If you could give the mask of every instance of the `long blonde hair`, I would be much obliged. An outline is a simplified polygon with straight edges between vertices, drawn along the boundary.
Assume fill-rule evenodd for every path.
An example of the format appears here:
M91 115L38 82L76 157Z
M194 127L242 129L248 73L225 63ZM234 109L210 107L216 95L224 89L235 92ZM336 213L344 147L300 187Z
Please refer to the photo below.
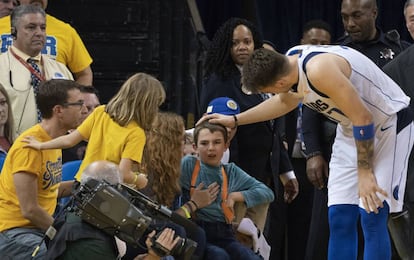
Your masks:
M153 124L152 128L147 134L147 141L144 150L142 165L149 177L149 185L156 197L157 202L171 207L173 201L176 195L180 193L179 177L180 175L180 162L182 157L182 153L184 136L184 120L180 115L170 112L159 112Z
M16 134L14 131L14 120L12 111L12 107L9 96L3 85L0 84L0 92L5 96L8 107L8 118L4 126L4 137L8 140L10 144L12 144L16 136Z
M151 127L152 123L158 112L159 107L165 100L165 91L161 83L155 78L145 73L137 73L127 79L118 92L108 103L105 110L115 122L122 126L126 125L132 121L135 121L142 129L149 130Z

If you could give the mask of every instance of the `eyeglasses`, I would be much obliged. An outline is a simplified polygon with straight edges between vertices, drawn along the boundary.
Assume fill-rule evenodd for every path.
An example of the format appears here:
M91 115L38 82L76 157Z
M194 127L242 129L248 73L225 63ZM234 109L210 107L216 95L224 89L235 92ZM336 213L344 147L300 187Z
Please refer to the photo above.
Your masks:
M63 106L82 106L84 105L84 101L82 100L83 101L71 102L67 102L63 103Z

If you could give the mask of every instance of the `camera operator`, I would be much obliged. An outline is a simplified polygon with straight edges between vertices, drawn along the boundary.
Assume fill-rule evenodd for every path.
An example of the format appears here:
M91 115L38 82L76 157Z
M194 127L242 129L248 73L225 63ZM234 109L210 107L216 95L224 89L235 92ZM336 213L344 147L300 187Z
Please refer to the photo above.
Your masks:
M85 222L73 212L67 212L64 216L58 217L55 222L55 227L58 231L54 239L49 242L46 259L118 259L125 254L126 246L124 242ZM81 178L81 185L91 179L104 180L110 184L114 184L121 183L119 169L116 164L106 161L96 161L87 166L84 171ZM175 231L166 227L158 236L155 241L159 245L164 249L164 253L168 254L178 241L180 237L175 237ZM153 230L148 236L146 240L146 245L148 249L148 253L136 257L135 259L155 260L161 259L152 249L155 233Z

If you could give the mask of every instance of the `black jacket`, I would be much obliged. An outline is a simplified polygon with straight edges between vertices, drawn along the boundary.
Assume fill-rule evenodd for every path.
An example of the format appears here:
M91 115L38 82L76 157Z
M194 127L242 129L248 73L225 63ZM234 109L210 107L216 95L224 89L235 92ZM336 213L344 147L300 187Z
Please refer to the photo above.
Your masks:
M357 50L365 55L369 58L381 68L395 57L410 45L409 43L401 40L399 33L395 30L388 31L387 33L383 33L378 27L377 29L377 35L374 40L363 42L353 42L350 36L347 36L338 40L338 44L348 46Z
M281 138L276 126L269 121L246 125L239 126L230 146L230 161L235 163L250 175L263 182L274 187L278 187L278 175L293 170L286 150L281 143ZM235 100L239 104L241 113L242 112L262 102L263 100L262 96L257 94L253 95L247 95L243 93L240 86L241 82L241 78L240 73L235 73L226 79L219 78L215 73L205 80L201 91L200 104L200 111L204 112L212 99L223 96L229 97Z
M412 99L410 104L411 108L414 108L414 68L414 44L404 51L393 60L383 67L383 71L395 81L407 95ZM413 166L414 158L414 152L411 152L409 161L409 165L407 175L407 185L405 197L405 201L414 202L414 164Z

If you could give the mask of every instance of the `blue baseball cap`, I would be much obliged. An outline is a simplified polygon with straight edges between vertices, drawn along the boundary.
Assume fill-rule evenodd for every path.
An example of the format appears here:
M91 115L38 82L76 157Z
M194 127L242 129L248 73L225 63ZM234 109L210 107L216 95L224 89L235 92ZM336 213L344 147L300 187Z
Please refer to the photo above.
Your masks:
M238 104L232 99L228 97L220 97L212 100L208 105L207 110L207 114L220 113L218 114L229 115L234 115L240 113L240 109Z

